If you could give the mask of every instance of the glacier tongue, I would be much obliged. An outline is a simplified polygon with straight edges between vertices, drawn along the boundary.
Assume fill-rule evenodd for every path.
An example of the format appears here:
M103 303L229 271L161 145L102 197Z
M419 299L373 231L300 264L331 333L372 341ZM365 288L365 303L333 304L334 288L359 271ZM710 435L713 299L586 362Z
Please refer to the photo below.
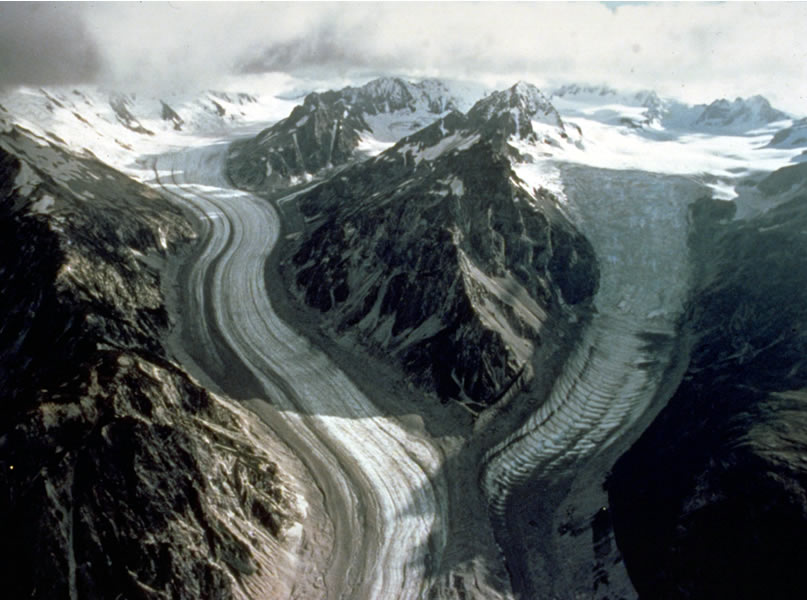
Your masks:
M601 272L600 287L594 300L597 313L554 385L548 398L523 426L489 452L484 483L494 506L503 506L508 490L536 472L567 467L613 442L641 416L654 395L660 377L669 361L648 340L672 337L689 287L686 226L688 205L707 191L687 178L634 171L614 171L561 164L558 169L566 200L572 207L577 224L591 242L599 259Z
M160 183L196 213L209 218L204 236L209 242L190 277L197 282L196 295L191 301L201 314L211 313L214 326L284 417L282 431L291 433L289 444L308 453L318 481L335 507L328 514L335 532L331 558L321 576L327 588L322 596L360 598L421 598L432 577L426 556L444 543L435 531L444 513L434 477L442 460L436 448L405 431L393 418L382 415L368 397L329 358L283 322L274 310L265 281L265 257L281 235L279 217L272 205L249 193L230 189L223 175L224 148L215 145L159 157L154 169L159 173L169 173L173 184ZM202 333L215 352L215 337L206 324ZM203 289L209 280L210 296Z
M484 485L495 513L503 514L511 490L537 474L543 478L571 469L578 462L614 443L649 407L668 362L668 357L658 355L659 346L650 342L655 333L659 340L670 339L673 332L672 323L668 328L623 317L602 316L594 319L564 366L547 399L530 417L524 425L487 454ZM671 344L663 344L663 348L668 352L672 350Z
M568 203L573 207L572 215L580 229L591 242L598 257L601 273L600 288L595 298L595 305L600 314L618 314L633 319L638 325L647 318L665 324L675 320L686 298L689 282L687 235L688 206L698 198L711 195L710 190L686 177L635 171L619 171L567 165L560 168L560 177Z
M595 313L544 400L523 425L486 454L482 482L490 503L493 518L502 528L499 541L507 554L523 534L507 515L513 497L523 488L582 477L589 479L577 482L558 505L550 501L534 510L547 522L556 522L559 511L604 505L602 480L611 462L636 435L636 429L658 410L659 390L678 350L676 328L690 285L687 239L688 205L708 193L708 189L684 177L633 171L617 171L557 163L553 183L561 185L569 211L594 248L600 264L600 286L594 299ZM575 566L539 581L523 583L525 594L552 593L583 583L574 581ZM549 560L571 565L575 560L565 555L563 534L553 531L543 549ZM592 477L586 466L597 455L605 466ZM623 574L612 575L612 580L626 580ZM512 555L516 561L529 559Z

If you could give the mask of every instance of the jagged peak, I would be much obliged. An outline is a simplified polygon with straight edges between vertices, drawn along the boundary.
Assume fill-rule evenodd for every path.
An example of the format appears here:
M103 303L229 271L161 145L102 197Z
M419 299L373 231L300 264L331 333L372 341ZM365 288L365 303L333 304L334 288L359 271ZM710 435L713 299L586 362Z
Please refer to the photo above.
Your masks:
M398 77L383 77L371 81L359 88L345 88L342 93L351 102L365 102L379 106L385 102L391 111L406 108L413 110L420 108L433 113L440 113L456 108L456 100L444 82L438 79L429 79L417 82L411 82Z
M312 92L304 97L303 106L308 112L318 107L322 106L323 102L323 94L316 92Z
M410 84L399 77L381 77L370 81L359 87L347 87L338 92L338 96L350 104L363 103L375 105L382 103L389 103L392 107L397 107L410 104L414 100Z
M758 94L748 97L745 101L746 103L757 104L771 106L770 103L764 96Z
M662 100L655 91L649 90L645 90L634 93L635 100L640 103L644 106L656 106L661 104Z
M723 98L715 100L707 106L701 105L703 111L695 123L712 126L717 125L723 126L744 123L756 123L761 125L789 118L787 114L771 106L770 102L764 97L760 95L755 95L747 98L736 97L733 101Z
M366 83L358 89L366 93L370 93L376 95L387 95L398 92L403 89L405 90L409 88L411 84L398 77L380 77Z
M457 108L456 100L446 84L436 78L415 83L407 81L399 77L380 77L357 87L349 86L341 89L322 92L311 92L304 97L303 104L310 110L326 105L341 105L355 115L367 115L404 110L414 111L418 109L437 114Z
M449 88L444 80L437 78L425 78L411 85L413 85L425 91L430 91L432 90L449 93Z
M468 113L469 118L479 123L506 120L512 130L504 132L510 134L517 133L522 139L533 133L532 122L537 122L564 129L563 121L555 108L543 93L535 85L520 81L508 89L494 92L476 103Z
M547 97L535 85L523 81L519 81L508 90L511 98L528 105L542 106L547 105L551 105Z
M770 102L763 96L758 94L745 98L737 97L730 103L733 105L748 105L769 107L771 106ZM725 102L729 102L725 99L720 99Z
M509 91L514 94L527 95L536 93L540 93L540 91L535 85L530 83L523 80L519 80L511 87Z
M494 92L476 103L470 112L485 114L488 118L496 113L518 109L522 111L528 116L557 114L557 112L544 94L535 85L520 81L508 89Z
M733 107L740 108L745 106L756 107L767 109L771 109L773 108L768 100L763 96L758 94L745 98L737 96L733 101L726 98L720 98L711 102L707 107Z
M400 77L387 76L389 77L382 77L372 80L357 88L344 88L347 90L357 90L378 96L388 96L403 92L408 92L409 94L422 93L431 94L429 93L450 94L449 88L444 81L438 78L428 78L417 81L408 81Z

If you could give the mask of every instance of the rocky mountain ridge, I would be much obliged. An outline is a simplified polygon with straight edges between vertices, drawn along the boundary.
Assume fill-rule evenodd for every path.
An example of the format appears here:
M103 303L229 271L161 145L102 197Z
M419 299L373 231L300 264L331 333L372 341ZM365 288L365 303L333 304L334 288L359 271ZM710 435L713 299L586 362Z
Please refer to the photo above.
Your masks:
M404 135L414 132L447 112L457 109L459 101L445 84L437 80L427 80L417 83L410 83L398 78L379 78L359 87L348 87L341 90L307 94L302 105L296 107L288 117L260 133L254 138L233 144L228 163L228 174L235 184L245 188L271 190L289 186L318 176L324 171L361 159L394 142Z
M242 598L280 594L291 584L277 577L277 568L283 569L284 536L301 512L288 478L279 472L270 450L276 442L262 424L232 402L209 393L172 362L161 342L169 323L161 290L160 271L168 256L194 237L184 216L154 192L95 160L73 156L19 128L5 126L0 138L0 243L4 259L0 272L4 318L0 333L0 476L0 516L2 567L8 597L45 598Z
M807 148L807 119L800 119L795 121L789 126L777 132L768 144L769 147L780 148Z
M494 92L477 102L468 113L469 120L488 121L497 121L508 118L508 113L514 119L515 131L506 128L504 133L508 135L518 134L522 139L532 132L531 122L533 121L563 129L564 124L558 112L547 97L534 85L523 82L518 82L506 90Z
M563 123L536 88L521 84L477 103L466 116L456 111L403 140L377 157L346 170L293 200L306 225L283 269L305 303L321 311L324 324L335 332L354 332L359 342L371 351L391 356L419 383L445 399L455 398L477 413L532 377L531 357L547 320L583 319L586 304L597 288L597 265L590 247L557 208L557 201L548 191L526 190L511 167L510 156L517 152L504 141L517 132L539 142L532 128L532 118L548 120L562 134Z
M700 131L718 134L736 135L764 127L772 123L789 119L788 114L771 106L767 99L759 95L743 98L738 97L731 101L724 98L717 99L708 104L690 105L671 98L662 98L652 90L624 93L607 86L568 84L555 89L548 97L561 108L561 112L603 118L609 123L626 125L638 128L665 129L676 131Z
M704 108L702 113L695 122L695 125L700 125L710 129L733 128L744 128L748 129L787 119L788 115L781 111L773 108L768 100L758 94L748 98L736 98L732 101L725 99L716 100Z

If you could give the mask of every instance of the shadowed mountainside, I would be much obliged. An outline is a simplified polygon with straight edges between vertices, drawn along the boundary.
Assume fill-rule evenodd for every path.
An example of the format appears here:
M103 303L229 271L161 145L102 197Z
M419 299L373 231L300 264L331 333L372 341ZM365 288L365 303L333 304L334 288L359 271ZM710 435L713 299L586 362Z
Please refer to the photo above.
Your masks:
M0 291L0 309L5 316L0 331L0 517L2 568L8 597L23 598L239 598L272 593L289 585L271 573L284 529L297 513L296 504L267 449L272 443L267 431L243 410L205 391L169 360L160 339L169 323L160 287L160 266L194 235L183 216L157 194L94 160L71 155L14 128L0 135Z
M779 204L767 213L748 220L732 220L735 205L705 200L693 206L691 247L701 261L700 285L687 316L694 344L691 362L683 381L665 409L633 448L619 460L608 483L616 536L633 581L642 598L795 598L803 594L803 580L797 575L807 556L804 540L807 535L807 469L805 463L807 412L807 308L803 296L807 281L803 260L807 249L807 190L804 165L781 168L744 193Z

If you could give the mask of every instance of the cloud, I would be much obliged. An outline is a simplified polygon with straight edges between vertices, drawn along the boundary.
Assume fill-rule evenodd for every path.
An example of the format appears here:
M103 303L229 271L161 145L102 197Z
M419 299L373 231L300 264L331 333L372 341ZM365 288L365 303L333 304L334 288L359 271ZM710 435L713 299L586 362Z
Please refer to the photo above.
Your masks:
M498 87L522 78L543 85L575 81L609 84L628 89L650 88L695 102L762 92L788 110L807 113L807 3L386 3L179 3L136 3L69 4L62 12L72 14L71 34L59 33L52 14L39 13L44 22L29 35L40 40L42 30L62 35L62 42L41 47L42 57L66 49L63 69L48 71L46 61L21 60L13 68L18 78L53 77L60 72L95 78L114 86L138 89L145 86L181 89L210 87L227 74L279 71L320 79L364 78L383 72L412 76L436 76L477 79ZM38 47L36 39L17 42L30 49ZM4 57L12 44L4 40Z
M84 15L96 39L103 48L106 61L103 78L115 86L186 88L208 87L226 75L247 70L247 65L256 61L268 47L278 47L294 39L305 40L328 19L339 20L340 12L335 5L292 3L177 3L105 3ZM281 60L277 66L286 67Z
M64 3L15 3L5 2L0 5L0 87L26 84L30 85L63 84L91 81L98 75L102 62L99 49L90 35L81 16Z
M589 3L482 3L348 5L335 19L333 14L318 15L313 9L308 26L275 41L268 35L259 53L239 64L250 71L278 69L318 75L392 71L415 76L444 76L479 79L500 87L522 78L543 85L576 81L603 83L630 89L652 89L692 101L707 102L715 98L765 93L789 110L805 113L807 103L807 4L747 3L710 4L680 3L606 5Z

